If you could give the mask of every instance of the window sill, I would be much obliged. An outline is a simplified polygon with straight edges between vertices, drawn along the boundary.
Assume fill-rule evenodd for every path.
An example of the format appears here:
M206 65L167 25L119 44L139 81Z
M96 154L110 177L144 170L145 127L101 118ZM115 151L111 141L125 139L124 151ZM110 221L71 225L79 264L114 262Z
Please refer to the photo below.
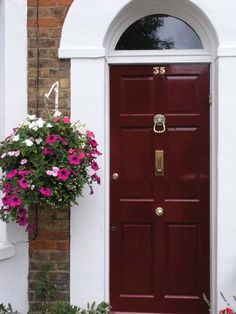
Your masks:
M15 246L11 244L7 243L4 243L6 244L0 242L0 261L3 260L13 257L15 253Z

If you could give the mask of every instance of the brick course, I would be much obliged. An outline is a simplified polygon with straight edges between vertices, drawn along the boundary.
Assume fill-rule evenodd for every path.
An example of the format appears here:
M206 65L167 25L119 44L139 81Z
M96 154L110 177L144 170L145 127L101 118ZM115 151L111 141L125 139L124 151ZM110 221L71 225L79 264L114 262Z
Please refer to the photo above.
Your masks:
M38 103L39 115L45 116L45 105L43 100L43 96L49 89L54 82L58 80L60 83L60 104L59 109L66 114L70 115L70 64L69 60L58 60L58 49L61 35L61 31L66 14L73 0L38 0L39 7L38 12L39 18L37 22L37 0L28 0L28 113L35 114L37 110L37 88L36 83L37 67L37 26L39 37L39 70ZM29 252L29 313L39 313L41 301L36 295L35 288L36 283L40 276L43 265L49 262L52 266L49 277L55 285L57 289L57 293L55 299L65 300L69 301L69 291L70 245L70 224L69 209L65 210L39 209L38 238L30 243Z

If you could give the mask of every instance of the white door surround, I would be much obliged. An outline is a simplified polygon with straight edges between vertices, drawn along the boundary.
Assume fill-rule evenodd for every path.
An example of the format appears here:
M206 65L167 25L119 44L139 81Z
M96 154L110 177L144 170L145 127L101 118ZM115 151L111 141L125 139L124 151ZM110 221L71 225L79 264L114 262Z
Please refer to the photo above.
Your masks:
M232 47L219 48L219 42L216 31L206 14L204 6L201 1L152 0L144 1L119 0L115 1L103 0L74 0L64 23L59 54L60 58L71 58L71 110L72 120L79 119L95 132L103 155L100 159L102 183L91 198L86 191L84 198L80 200L80 205L71 208L71 303L81 305L94 301L109 300L109 161L109 64L169 63L204 62L211 63L211 91L214 99L211 109L211 288L212 314L217 312L217 206L217 172L218 166L217 162L218 116L217 102L218 96L218 76L219 56L223 54L232 53ZM144 16L156 13L173 15L188 23L198 34L204 46L204 50L137 51L115 51L114 47L121 35L130 24ZM193 3L202 4L198 6Z

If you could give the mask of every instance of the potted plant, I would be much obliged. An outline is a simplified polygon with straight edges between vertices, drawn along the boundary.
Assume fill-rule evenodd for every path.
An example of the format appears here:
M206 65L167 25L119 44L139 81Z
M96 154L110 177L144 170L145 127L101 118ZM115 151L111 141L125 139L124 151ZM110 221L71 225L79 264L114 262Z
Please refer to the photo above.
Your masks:
M3 171L1 176L0 187L3 192L2 205L0 212L0 219L6 222L15 222L24 227L29 231L35 227L35 223L29 220L28 209L28 205L35 204L45 207L51 206L55 208L67 207L76 202L77 196L82 196L82 191L85 185L89 186L91 194L93 193L93 183L100 183L100 178L97 174L99 167L97 163L97 157L102 154L97 149L98 145L95 139L94 133L88 130L81 131L85 128L80 122L71 123L70 118L61 114L57 109L53 115L46 121L33 115L28 115L27 119L18 127L13 129L13 133L0 143L0 166Z

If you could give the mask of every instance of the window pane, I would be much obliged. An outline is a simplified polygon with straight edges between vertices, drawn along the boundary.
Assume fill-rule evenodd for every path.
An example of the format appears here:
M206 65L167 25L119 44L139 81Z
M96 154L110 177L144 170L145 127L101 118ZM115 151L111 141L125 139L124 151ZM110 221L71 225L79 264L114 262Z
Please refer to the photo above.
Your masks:
M166 49L203 49L203 46L199 37L193 29L187 24L181 20L175 17L166 15L151 15L143 18L137 21L127 28L127 30L123 33L116 46L115 50L148 50L159 49L157 50Z

